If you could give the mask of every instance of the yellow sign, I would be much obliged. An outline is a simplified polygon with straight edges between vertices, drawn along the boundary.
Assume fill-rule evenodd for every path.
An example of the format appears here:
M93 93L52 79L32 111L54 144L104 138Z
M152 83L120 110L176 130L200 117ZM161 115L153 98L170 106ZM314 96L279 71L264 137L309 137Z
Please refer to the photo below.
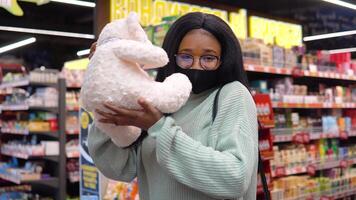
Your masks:
M274 20L264 18L255 16L251 16L249 19L249 36L252 38L256 38L263 39L265 43L270 44L275 44L287 48L297 45L302 45L302 26L297 24L288 23Z
M183 15L190 12L196 12L198 11L211 14L218 16L227 22L227 11L205 7L176 2L161 0L111 0L111 16L110 21L126 17L131 11L137 12L140 17L140 21L143 26L154 25L161 23L162 18L168 16L176 16Z
M190 12L202 12L216 15L228 23L232 28L237 37L243 39L247 37L247 23L246 10L242 9L238 12L231 12L228 19L228 12L224 10L215 9L193 5L188 4L184 3L161 0L111 0L110 13L110 21L126 17L131 11L137 12L140 17L140 21L143 26L156 25L161 23L163 17L172 16L178 16L186 14Z
M79 59L65 62L64 65L65 68L71 70L85 70L87 67L89 63L89 59L87 58L82 58L84 59Z
M240 9L238 13L236 12L231 12L229 15L229 24L231 28L236 36L237 37L241 39L245 39L247 36L247 11L244 9Z
M98 176L97 169L93 166L87 165L85 164L81 166L82 170L83 182L84 187L87 188L94 190L96 190L98 184L97 179L98 181Z
M155 25L162 23L162 18L169 16L179 16L191 12L202 12L212 14L218 16L228 23L237 37L243 39L247 38L248 27L247 12L245 9L239 9L238 12L229 12L229 16L227 11L183 3L163 0L110 0L110 21L126 17L131 11L138 12L142 26ZM302 45L302 29L301 25L294 24L253 16L249 18L249 37L263 39L266 43L275 44L288 48L295 45Z

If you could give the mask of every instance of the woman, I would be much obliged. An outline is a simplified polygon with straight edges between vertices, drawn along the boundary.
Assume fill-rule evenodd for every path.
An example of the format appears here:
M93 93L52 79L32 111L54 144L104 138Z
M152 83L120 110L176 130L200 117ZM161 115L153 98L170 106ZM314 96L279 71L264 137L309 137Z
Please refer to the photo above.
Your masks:
M100 131L93 125L90 130L89 137L89 150L95 164L102 173L109 178L129 182L138 176L140 198L144 200L183 200L236 199L251 200L256 199L256 191L258 156L258 129L255 105L247 87L247 79L243 67L241 50L237 40L229 26L221 19L213 15L196 12L188 14L178 19L169 30L164 41L163 46L169 57L170 63L158 71L157 81L163 81L165 77L177 72L186 74L192 82L193 91L187 103L177 112L169 116L161 113L142 99L138 100L143 110L130 110L119 108L109 104L104 105L112 112L96 111L103 117L102 122L120 125L131 125L139 127L148 132L143 134L143 138L128 148L120 148L114 145L110 138ZM217 114L213 121L212 112L215 95L220 87L222 88L218 98Z

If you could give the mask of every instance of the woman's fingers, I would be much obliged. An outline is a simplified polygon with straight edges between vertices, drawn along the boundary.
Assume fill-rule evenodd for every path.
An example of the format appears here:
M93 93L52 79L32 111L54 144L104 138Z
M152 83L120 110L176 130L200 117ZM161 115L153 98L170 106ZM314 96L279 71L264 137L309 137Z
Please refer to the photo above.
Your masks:
M137 116L137 111L133 110L130 110L122 108L116 107L109 103L105 103L104 106L106 108L111 111L115 113L115 115L120 116L128 117L132 118L136 118Z
M117 117L113 114L101 111L101 110L96 109L96 112L100 115L107 118L114 118Z
M114 124L117 125L118 123L114 120L116 119L112 119L104 118L103 119L99 119L99 122L104 123L110 124Z
M154 107L145 100L141 98L138 100L138 104L147 112L154 113L156 110L156 108Z

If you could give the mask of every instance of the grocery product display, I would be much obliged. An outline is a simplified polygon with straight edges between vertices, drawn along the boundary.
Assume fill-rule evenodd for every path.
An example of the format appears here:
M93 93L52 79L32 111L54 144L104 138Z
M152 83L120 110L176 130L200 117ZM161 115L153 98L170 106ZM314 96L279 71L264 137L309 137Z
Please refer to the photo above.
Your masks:
M21 71L21 79L14 78L8 82L0 84L1 92L1 105L0 162L0 177L4 182L7 187L5 193L0 195L0 198L19 199L62 199L66 194L59 189L59 185L65 186L66 178L65 171L66 164L65 155L61 152L65 152L65 131L64 127L65 99L65 93L64 80L58 80L58 71L52 70L41 69L28 73ZM43 185L48 187L52 194L38 189L37 185ZM22 191L20 185L28 184L27 190ZM13 183L18 185L16 192L11 190ZM78 154L71 151L69 152L72 154Z

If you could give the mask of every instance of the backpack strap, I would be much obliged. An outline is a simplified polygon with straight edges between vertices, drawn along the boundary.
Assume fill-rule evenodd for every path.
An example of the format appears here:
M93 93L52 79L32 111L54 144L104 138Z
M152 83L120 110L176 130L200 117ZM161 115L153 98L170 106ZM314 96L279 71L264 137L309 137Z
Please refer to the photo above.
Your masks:
M270 195L266 178L263 166L263 161L260 154L260 152L258 149L258 171L261 177L261 181L263 186L264 195L266 200L271 200ZM217 114L218 108L219 95L221 90L223 87L222 85L218 90L215 96L213 105L212 116L212 121L213 123L215 119ZM259 131L261 128L260 123L258 121L258 125Z
M212 121L213 123L217 114L218 108L219 95L223 86L221 86L218 90L215 96L213 106L212 115L212 119L213 119Z

